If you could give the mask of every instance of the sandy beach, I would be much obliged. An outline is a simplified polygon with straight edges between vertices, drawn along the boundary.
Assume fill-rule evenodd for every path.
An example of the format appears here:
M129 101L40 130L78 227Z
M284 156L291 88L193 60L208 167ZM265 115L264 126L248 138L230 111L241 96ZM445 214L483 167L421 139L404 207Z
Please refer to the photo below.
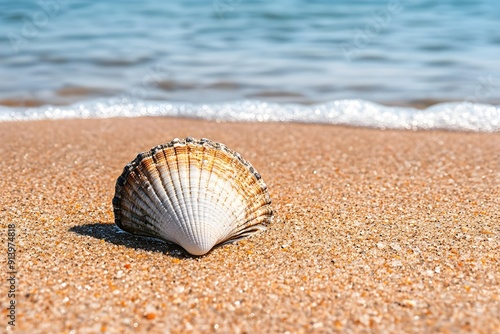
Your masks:
M0 122L0 218L4 250L1 258L2 328L15 333L260 333L356 333L379 332L451 333L464 332L491 333L500 332L500 134L378 130L322 125L227 123L165 118ZM116 179L125 165L139 153L177 137L205 137L226 144L252 163L268 185L276 215L268 230L243 241L213 250L207 256L194 258L163 242L120 233L113 223L112 201ZM8 298L9 280L7 257L8 225L15 225L15 298ZM16 302L15 327L8 327L10 300Z

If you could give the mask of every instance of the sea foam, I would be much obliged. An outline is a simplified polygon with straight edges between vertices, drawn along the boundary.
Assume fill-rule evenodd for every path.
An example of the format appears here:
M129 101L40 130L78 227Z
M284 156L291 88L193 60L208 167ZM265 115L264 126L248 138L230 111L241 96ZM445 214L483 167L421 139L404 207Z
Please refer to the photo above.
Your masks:
M0 121L10 121L101 118L124 117L159 116L180 117L222 121L251 122L289 122L329 124L386 129L432 130L438 129L464 131L493 132L500 131L500 106L482 104L467 102L438 104L423 110L405 107L390 107L363 100L338 100L326 103L313 105L287 104L270 103L250 100L210 104L172 103L156 101L145 101L116 98L112 99L91 101L65 106L44 106L33 108L16 108L0 107Z

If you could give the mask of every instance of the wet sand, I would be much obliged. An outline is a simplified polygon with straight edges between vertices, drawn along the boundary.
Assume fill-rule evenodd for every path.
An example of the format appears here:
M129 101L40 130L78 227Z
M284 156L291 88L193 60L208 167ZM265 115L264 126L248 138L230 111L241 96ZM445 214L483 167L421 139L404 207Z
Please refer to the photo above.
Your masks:
M334 126L279 124L220 123L173 118L143 118L139 119L72 120L0 123L0 217L4 246L7 241L7 224L16 225L16 333L187 333L216 332L220 333L439 332L499 332L500 324L500 133L490 134L446 132L385 131ZM270 229L241 242L216 249L204 257L192 258L176 247L154 240L120 233L113 224L112 201L115 181L125 164L139 153L174 137L205 137L225 143L254 165L268 185L276 214ZM7 324L7 256L4 250L2 264L2 333Z

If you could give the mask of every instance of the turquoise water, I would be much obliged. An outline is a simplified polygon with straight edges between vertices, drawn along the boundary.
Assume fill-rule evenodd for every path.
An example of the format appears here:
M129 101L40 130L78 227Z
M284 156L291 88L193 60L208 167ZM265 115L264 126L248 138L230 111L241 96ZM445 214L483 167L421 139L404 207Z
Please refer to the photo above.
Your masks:
M19 0L0 2L0 101L17 101L13 105L22 105L27 101L34 105L54 104L61 105L84 103L88 106L91 100L116 98L145 101L151 100L180 105L189 103L213 105L230 101L260 101L274 103L323 104L345 99L364 100L378 103L404 106L449 101L500 104L500 4L495 0L461 1L376 0L366 1L316 1L296 0L256 1L235 0L145 1ZM37 113L43 113L48 109L38 109ZM26 108L17 108L26 115Z

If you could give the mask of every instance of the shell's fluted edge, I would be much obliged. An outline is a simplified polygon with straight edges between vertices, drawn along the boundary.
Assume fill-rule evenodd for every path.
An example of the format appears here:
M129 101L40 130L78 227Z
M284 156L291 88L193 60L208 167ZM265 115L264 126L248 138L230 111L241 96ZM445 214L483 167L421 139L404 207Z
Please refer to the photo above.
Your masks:
M162 235L162 231L154 231L149 227L155 224L150 217L140 217L145 223L138 226L133 225L130 220L138 219L135 215L130 216L130 185L132 180L141 187L152 187L148 180L143 181L141 172L145 167L140 165L155 160L157 153L181 149L186 146L202 150L213 150L222 152L235 163L239 162L249 173L247 177L252 175L255 193L256 201L252 203L252 198L246 198L248 205L245 209L244 221L238 223L232 232L217 240L216 245L211 245L210 249L214 246L229 243L247 237L257 231L264 229L271 222L273 214L270 197L266 185L259 174L251 163L242 158L240 154L230 149L222 143L217 143L205 138L199 139L189 137L184 140L176 138L168 143L155 146L151 150L138 154L136 158L126 165L116 182L113 204L115 223L121 229L131 233L148 236L158 237L166 241L179 244L191 253L184 245L173 237ZM194 250L201 253L196 255L204 254L210 250ZM242 189L243 197L248 195ZM127 197L124 203L122 196ZM126 219L127 224L122 220Z

